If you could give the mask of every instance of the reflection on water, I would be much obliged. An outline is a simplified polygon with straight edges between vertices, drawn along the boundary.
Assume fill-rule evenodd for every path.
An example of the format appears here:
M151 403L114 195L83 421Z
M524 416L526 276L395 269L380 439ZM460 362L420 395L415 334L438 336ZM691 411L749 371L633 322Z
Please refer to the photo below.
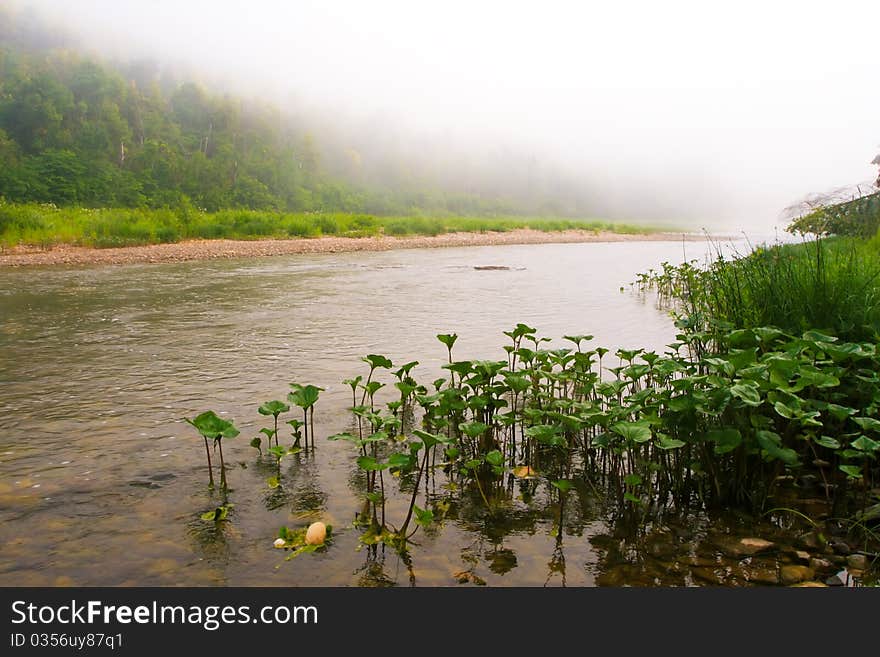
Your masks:
M600 500L585 485L570 491L564 503L535 482L511 481L494 490L495 509L487 511L478 491L455 489L441 476L424 480L439 523L417 536L407 558L380 546L358 549L359 531L352 526L365 485L349 445L322 438L351 428L351 390L341 380L366 371L360 356L381 352L397 362L419 359L415 378L428 382L439 376L447 355L434 334L457 332L456 358L502 358L503 331L523 321L554 337L580 332L593 334L597 345L662 350L675 334L668 314L628 290L635 273L668 262L703 256L704 244L648 242L497 247L302 256L157 265L0 270L0 585L454 585L458 583L500 585L685 584L749 580L742 563L728 573L714 534L734 527L727 520L698 518L666 527L623 527L604 511ZM282 459L279 488L270 489L265 480L278 474L273 459L247 445L265 423L255 410L264 400L284 398L292 381L326 387L316 407L317 450ZM243 433L225 447L233 507L227 522L209 524L198 517L222 502L207 489L203 444L183 420L209 408L234 421ZM280 526L299 527L318 519L334 526L333 543L325 550L289 561L271 546ZM405 514L406 499L390 499L388 514Z

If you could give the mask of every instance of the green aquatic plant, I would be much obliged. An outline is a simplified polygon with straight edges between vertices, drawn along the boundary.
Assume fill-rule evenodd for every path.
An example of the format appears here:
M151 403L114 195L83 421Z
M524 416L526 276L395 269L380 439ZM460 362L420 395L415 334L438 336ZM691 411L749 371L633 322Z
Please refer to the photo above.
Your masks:
M278 443L278 418L280 414L290 410L290 406L282 401L274 400L263 403L257 410L262 415L267 416L271 415L273 417L274 427L270 434L267 430L261 430L267 435L268 443L267 447L271 447L273 438L277 447Z
M314 447L314 406L319 398L320 392L325 389L310 384L306 385L302 385L295 383L291 383L292 392L288 394L288 400L303 410L303 422L301 426L305 429L305 447L309 447L309 438L311 435L311 446Z
M278 538L273 545L277 549L291 550L284 560L288 561L301 555L323 550L333 544L333 526L315 522L323 526L324 535L319 542L309 542L309 531L314 525L293 529L283 526L279 529Z
M230 503L225 503L218 506L213 509L201 514L200 518L205 521L217 523L227 520L228 517L235 505Z
M347 385L351 388L352 394L352 409L357 406L356 395L356 391L361 381L364 379L359 375L351 379L343 380L343 384Z
M372 378L376 369L391 369L393 365L392 361L383 355L377 354L370 354L361 358L362 361L367 363L370 367L369 373L365 383L361 387L364 391L360 403L361 407L365 403L368 392L372 395L379 388L372 385L373 383Z
M239 435L239 431L231 421L224 420L210 410L200 414L193 419L183 418L194 427L204 439L206 453L208 464L210 487L214 486L213 472L208 441L213 441L215 448L219 449L220 458L221 484L224 491L227 487L226 482L225 465L222 448L222 438L233 438Z

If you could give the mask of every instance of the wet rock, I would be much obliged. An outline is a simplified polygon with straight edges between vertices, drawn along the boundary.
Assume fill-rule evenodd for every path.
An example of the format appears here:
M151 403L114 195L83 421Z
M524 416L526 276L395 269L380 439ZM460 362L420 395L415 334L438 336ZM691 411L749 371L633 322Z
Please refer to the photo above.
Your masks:
M709 556L697 554L693 554L679 559L679 563L693 567L711 567L717 565L718 561L714 556Z
M726 572L721 567L696 567L691 570L692 577L704 584L719 586L725 584Z
M825 581L826 585L831 586L845 586L847 577L846 571L842 571L832 576L828 577Z
M814 550L820 548L820 541L817 534L811 531L801 535L798 539L799 544L808 549L812 549Z
M811 559L811 553L801 550L796 550L794 553L795 558L800 562L808 564Z
M848 555L851 551L850 546L846 543L842 541L835 541L830 545L835 553L842 555Z
M765 539L750 537L740 539L724 537L726 538L717 541L718 546L725 555L739 559L751 556L771 550L775 547L774 543Z
M790 564L782 566L781 571L781 579L784 584L794 584L806 581L812 580L816 573L810 568L806 566Z
M809 567L815 571L820 572L829 571L834 568L834 564L830 561L826 559L818 558L813 558L809 560Z
M776 568L768 566L756 566L745 568L744 571L745 579L751 583L771 585L775 585L779 583L779 576Z
M813 587L820 588L824 588L829 586L824 583L816 581L806 581L808 582L803 582L791 585L794 587L803 587L808 588L806 587L813 588Z
M818 479L816 475L810 474L806 474L799 477L799 483L802 487L807 488L811 488L817 485Z
M866 555L862 554L850 554L847 558L847 567L851 570L859 570L863 571L867 569L868 565L868 559Z

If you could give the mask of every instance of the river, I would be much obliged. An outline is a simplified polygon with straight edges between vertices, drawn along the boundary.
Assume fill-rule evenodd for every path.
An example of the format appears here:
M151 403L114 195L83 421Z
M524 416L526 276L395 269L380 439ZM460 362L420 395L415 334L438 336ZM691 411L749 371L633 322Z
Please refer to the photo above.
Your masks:
M418 359L414 375L426 384L441 374L447 351L434 335L456 332L455 359L504 358L505 331L522 321L557 341L563 334L592 333L595 345L663 350L676 334L668 311L628 287L636 273L669 262L704 257L708 246L701 242L626 242L408 250L149 265L0 269L0 585L324 585L559 585L700 583L680 556L694 560L721 525L705 517L688 518L676 527L663 527L659 558L644 534L635 553L624 546L598 500L579 492L557 533L558 514L549 498L511 495L502 512L487 516L437 479L430 494L450 499L451 510L437 526L417 536L407 559L390 550L358 549L359 531L352 527L362 485L351 445L324 439L351 426L351 390L341 380L368 372L360 356L383 353L397 364ZM255 409L265 400L285 398L291 381L325 387L316 408L317 450L285 459L282 489L265 485L274 468L248 443L267 422ZM204 447L195 430L181 419L209 409L234 420L242 434L224 445L234 508L229 521L216 525L199 517L218 502L207 488ZM324 550L288 561L272 545L280 526L300 527L314 520L333 524L333 541Z

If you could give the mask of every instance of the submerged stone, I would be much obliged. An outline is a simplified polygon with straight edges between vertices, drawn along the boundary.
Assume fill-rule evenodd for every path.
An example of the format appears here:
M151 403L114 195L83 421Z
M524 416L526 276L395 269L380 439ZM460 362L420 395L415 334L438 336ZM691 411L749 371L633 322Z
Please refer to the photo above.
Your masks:
M760 538L749 537L740 539L724 539L717 542L718 546L724 554L738 559L755 555L760 553L769 551L775 547L775 543Z
M810 553L802 550L798 550L794 553L797 560L805 563L809 563L811 559Z
M809 562L809 567L816 571L829 571L834 568L834 564L830 561L826 559L818 558L812 558Z
M850 546L846 543L842 541L835 541L832 545L834 552L841 555L848 555L851 551Z
M866 555L862 554L850 554L847 558L847 567L851 570L858 570L863 571L867 569L868 565L868 560Z
M745 578L752 583L760 584L775 585L779 583L779 576L776 568L771 566L753 566L744 569Z
M801 565L788 564L781 567L781 576L783 584L794 584L806 581L812 580L816 573L809 567Z

